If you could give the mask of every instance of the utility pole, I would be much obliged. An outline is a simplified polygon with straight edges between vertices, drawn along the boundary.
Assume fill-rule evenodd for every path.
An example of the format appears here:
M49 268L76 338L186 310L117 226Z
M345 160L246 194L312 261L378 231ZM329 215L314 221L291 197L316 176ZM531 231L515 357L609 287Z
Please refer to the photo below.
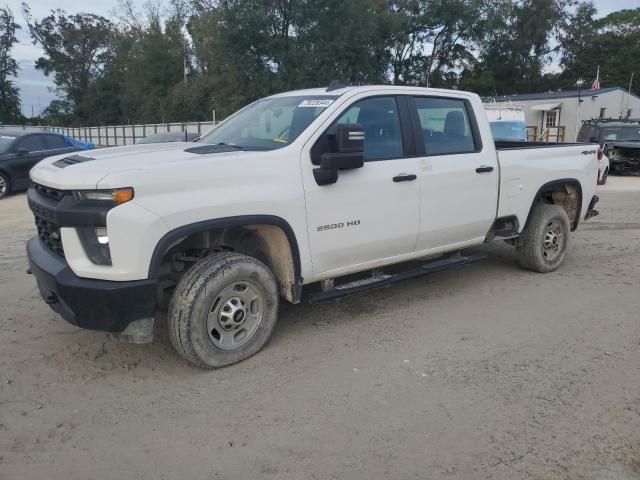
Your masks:
M632 72L629 84L628 94L627 101L626 118L630 117L629 116L629 105L631 94L632 84L635 72Z

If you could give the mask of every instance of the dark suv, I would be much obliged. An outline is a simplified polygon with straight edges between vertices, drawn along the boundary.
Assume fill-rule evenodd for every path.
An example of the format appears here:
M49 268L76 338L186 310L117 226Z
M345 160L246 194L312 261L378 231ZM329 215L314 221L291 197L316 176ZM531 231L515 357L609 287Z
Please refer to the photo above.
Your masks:
M81 148L73 145L63 136L58 134L28 131L8 131L0 130L0 199L14 191L26 189L30 185L29 172L32 167L45 157L81 150Z
M577 142L599 143L610 162L610 172L615 173L640 173L640 120L636 119L619 120L611 119L585 121L578 135Z

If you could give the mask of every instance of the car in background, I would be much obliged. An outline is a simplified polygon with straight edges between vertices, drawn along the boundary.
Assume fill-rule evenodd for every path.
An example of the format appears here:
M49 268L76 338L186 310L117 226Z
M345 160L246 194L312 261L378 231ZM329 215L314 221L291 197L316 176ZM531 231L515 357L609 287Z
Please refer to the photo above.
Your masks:
M610 168L611 173L627 173L640 174L640 120L634 119L595 119L584 122L577 137L577 142L598 143L611 164L606 172L607 176Z
M25 190L30 186L29 172L38 162L49 156L69 153L84 149L74 144L62 135L54 133L25 130L12 131L6 130L0 130L0 200L13 191Z
M140 144L163 143L172 142L191 142L196 140L200 135L196 133L188 132L179 132L166 132L150 135L135 143Z

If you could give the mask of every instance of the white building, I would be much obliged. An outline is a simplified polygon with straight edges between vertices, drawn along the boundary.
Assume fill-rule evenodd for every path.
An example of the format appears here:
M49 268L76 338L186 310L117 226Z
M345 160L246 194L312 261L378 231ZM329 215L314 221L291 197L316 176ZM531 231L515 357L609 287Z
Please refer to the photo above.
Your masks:
M522 106L525 116L529 140L550 141L575 141L579 129L583 121L596 118L640 118L640 97L620 87L611 87L594 90L577 90L515 95L485 98L491 102L510 102Z

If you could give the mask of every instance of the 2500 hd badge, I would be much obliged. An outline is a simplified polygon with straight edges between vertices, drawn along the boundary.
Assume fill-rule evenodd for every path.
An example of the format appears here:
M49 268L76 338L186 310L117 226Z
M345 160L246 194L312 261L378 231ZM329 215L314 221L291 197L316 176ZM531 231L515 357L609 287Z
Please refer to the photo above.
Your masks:
M318 232L331 230L345 227L356 226L360 224L360 220L353 220L351 221L343 222L326 225L318 226L317 229Z

